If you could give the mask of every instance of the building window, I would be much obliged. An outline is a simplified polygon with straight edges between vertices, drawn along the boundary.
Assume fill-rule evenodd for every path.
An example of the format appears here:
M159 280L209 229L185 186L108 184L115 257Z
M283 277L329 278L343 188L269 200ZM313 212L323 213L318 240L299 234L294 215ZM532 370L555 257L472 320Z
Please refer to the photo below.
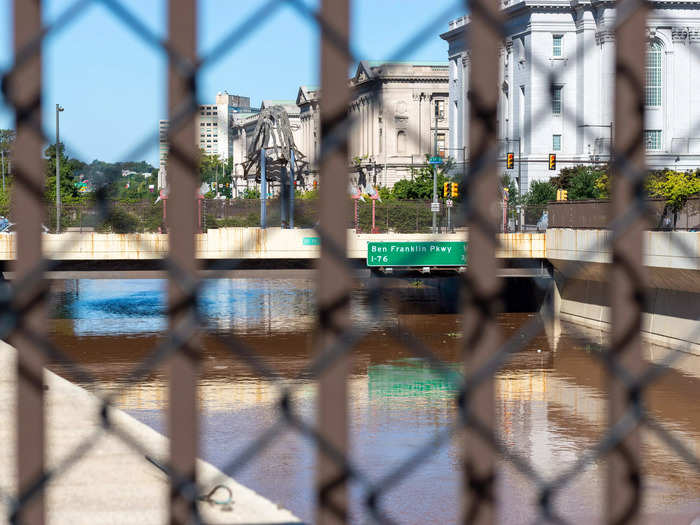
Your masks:
M399 131L397 134L397 152L400 153L405 153L406 149L406 132L404 131Z
M552 95L552 115L561 115L562 111L562 86L554 86L551 93Z
M438 133L437 136L437 154L444 157L446 152L445 149L445 134L443 133Z
M662 149L661 136L661 130L645 130L644 135L645 143L647 151L658 151Z
M645 98L647 107L660 107L662 100L662 48L659 42L656 41L651 43L648 49L646 57L646 89Z
M553 135L552 138L553 138L552 147L553 151L560 151L561 149L561 135Z
M443 100L436 100L436 109L438 116L439 119L444 119L444 113L445 115L444 109L444 105L445 101Z
M562 45L563 35L553 35L553 43L552 56L555 57L561 57L562 55Z

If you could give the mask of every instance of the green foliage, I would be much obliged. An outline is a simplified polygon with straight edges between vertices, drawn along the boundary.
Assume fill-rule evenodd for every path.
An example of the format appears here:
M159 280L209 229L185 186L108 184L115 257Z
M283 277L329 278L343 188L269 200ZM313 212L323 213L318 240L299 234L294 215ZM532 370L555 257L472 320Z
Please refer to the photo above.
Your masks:
M306 191L295 190L295 199L306 200L314 200L320 197L318 188Z
M2 191L2 187L0 185L0 215L7 217L10 212L10 198L12 187L11 181L6 175L6 182L5 191Z
M6 162L7 160L7 155L11 152L16 136L16 131L9 129L0 129L0 150L5 151Z
M657 175L650 177L647 183L647 190L651 196L657 196L665 198L667 207L675 214L681 210L691 196L700 193L700 170L685 172L680 172L668 170L661 175Z
M503 174L501 178L501 188L508 188L509 198L508 203L509 207L514 206L520 204L520 198L515 180L511 178L509 174ZM503 196L499 194L499 200Z
M130 233L138 231L139 221L135 215L118 206L110 210L109 216L105 221L102 229L116 233Z
M534 181L530 185L529 192L524 196L525 202L528 206L535 206L545 204L556 199L556 195L557 187L550 182Z
M579 165L561 169L559 176L551 178L550 183L554 185L556 189L564 189L568 191L568 200L597 199L609 193L607 187L607 166L602 167L585 165Z
M414 170L412 179L404 179L396 182L391 191L395 199L402 200L432 200L433 194L433 166L427 163L430 156L426 155L426 163L419 168ZM453 160L449 159L438 167L437 176L437 186L438 196L442 197L443 186L444 182L453 180L446 175L450 170L453 164ZM460 188L460 197L462 194L462 188Z
M597 184L600 174L591 170L582 170L572 178L568 191L568 200L597 199L600 197L600 192Z
M64 144L59 142L60 174L60 191L62 204L72 204L86 201L85 195L80 195L75 184L77 173L84 168L85 164L81 161L66 156ZM56 201L56 146L53 144L47 147L44 153L46 161L45 166L46 181L45 198L50 204Z
M222 183L224 187L218 188L218 194L231 199L233 189L230 184L231 180L231 174L233 170L233 159L230 158L225 161L220 158L217 154L207 154L201 149L199 158L200 168L200 178L201 182L209 184L212 191L206 195L212 198L217 196L217 185ZM226 186L227 182L230 185Z
M397 198L392 189L380 186L377 191L378 191L381 200L384 201L396 200Z
M243 198L246 199L260 199L261 195L259 190L256 188L246 188L243 193Z

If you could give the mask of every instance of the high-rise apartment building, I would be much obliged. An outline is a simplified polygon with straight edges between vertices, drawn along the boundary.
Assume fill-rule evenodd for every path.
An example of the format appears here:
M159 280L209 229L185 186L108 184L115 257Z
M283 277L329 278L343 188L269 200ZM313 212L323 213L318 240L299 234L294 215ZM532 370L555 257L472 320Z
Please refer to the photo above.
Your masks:
M226 91L217 93L214 104L200 105L196 124L199 130L197 135L199 148L207 154L212 155L218 155L220 159L227 160L232 156L233 146L233 137L231 132L234 116L239 113L255 111L250 109L250 98L236 95L231 95ZM159 125L159 175L158 182L159 188L166 185L165 176L168 150L167 141L168 120L160 120Z

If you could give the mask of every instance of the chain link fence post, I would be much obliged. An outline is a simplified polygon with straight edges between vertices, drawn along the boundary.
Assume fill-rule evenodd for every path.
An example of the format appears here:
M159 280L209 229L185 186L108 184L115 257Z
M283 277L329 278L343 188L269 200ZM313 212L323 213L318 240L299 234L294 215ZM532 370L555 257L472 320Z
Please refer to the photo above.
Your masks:
M171 465L170 524L185 525L193 522L196 516L195 489L196 478L195 469L198 452L198 406L196 397L199 351L196 332L193 328L196 315L196 287L191 284L196 278L195 230L197 223L198 152L195 133L196 99L196 31L197 9L195 0L169 0L169 44L171 48L169 67L169 151L167 172L171 189L170 200L173 212L168 214L169 226L170 265L169 280L169 313L171 334L182 333L182 338L176 351L169 361L169 426Z
M475 373L499 349L500 335L496 317L500 300L500 283L495 255L497 242L496 229L499 222L497 157L498 147L496 118L498 101L500 29L502 15L500 0L478 0L467 6L472 13L467 44L472 54L469 83L469 133L470 171L465 182L467 191L466 199L468 222L468 265L462 287L464 330L464 361L466 378ZM496 453L490 443L474 430L472 421L476 418L486 431L495 435L496 429L494 377L488 376L472 389L468 387L461 401L461 415L464 427L462 450L464 489L462 523L489 524L495 523L496 509Z
M44 469L45 445L43 370L46 359L35 340L47 334L46 285L42 275L36 276L36 268L40 266L42 255L41 237L43 213L44 163L42 155L41 116L42 88L42 62L41 45L34 45L34 41L42 30L41 3L37 1L14 0L14 41L15 63L9 78L8 96L15 110L16 139L14 151L15 180L13 202L17 219L17 261L15 267L13 310L21 319L22 330L13 334L11 342L17 351L17 444L18 506L13 517L13 522L34 525L42 525L45 521L45 495L42 489L34 489L42 478Z
M320 217L321 249L319 268L318 308L319 322L316 345L317 359L338 340L349 326L349 305L352 282L346 259L347 227L346 221L349 211L347 195L348 179L347 167L348 137L346 110L350 101L350 89L346 78L350 63L348 54L349 36L349 0L322 0L320 11L322 24L321 59L321 103ZM347 380L351 360L349 355L341 354L320 375L317 401L318 427L322 440L345 459L348 453L348 413ZM319 444L317 462L316 491L317 498L316 521L319 525L348 523L348 472L343 460Z
M632 376L637 377L644 368L641 343L641 327L644 298L643 234L645 225L641 210L634 215L635 207L643 205L645 168L644 133L646 31L647 5L639 0L618 0L617 7L615 82L615 137L613 157L611 221L616 225L613 232L612 251L613 263L609 272L611 316L611 343L609 347L611 365L619 366ZM635 422L635 428L620 439L608 458L607 523L639 523L641 518L641 437L639 427ZM609 423L611 428L640 407L642 391L631 391L618 370L608 367ZM630 222L622 219L626 217L632 216Z

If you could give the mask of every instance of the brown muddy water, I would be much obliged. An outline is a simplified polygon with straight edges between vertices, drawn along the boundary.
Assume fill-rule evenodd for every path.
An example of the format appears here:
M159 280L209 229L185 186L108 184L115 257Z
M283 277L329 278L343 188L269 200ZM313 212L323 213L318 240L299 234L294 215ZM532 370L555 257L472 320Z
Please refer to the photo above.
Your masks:
M277 402L283 387L292 389L294 412L306 422L314 423L315 381L298 378L310 361L314 315L314 283L309 280L240 280L212 280L202 295L201 308L207 327L202 339L201 420L201 456L245 484L309 522L313 520L314 445L281 420ZM428 442L453 424L455 417L455 377L439 373L386 333L395 327L411 331L457 374L460 360L460 320L458 315L432 313L430 292L386 301L380 309L368 308L365 295L359 290L350 309L354 324L368 328L368 334L353 352L353 370L349 383L351 426L351 460L364 477L351 485L352 523L373 522L364 504L369 485L383 487L380 510L398 523L456 523L459 510L459 471L457 444L448 440L392 485L383 480ZM511 355L495 378L500 438L548 480L574 467L576 460L599 441L605 432L606 410L603 368L591 352L592 344L601 343L603 334L565 325L563 335L554 342L542 334ZM54 296L52 331L54 341L98 380L83 386L97 392L117 392L117 406L164 433L167 392L162 367L135 385L127 381L130 372L151 352L167 328L164 310L166 282L159 280L68 280ZM689 524L700 515L700 474L689 467L657 434L644 433L645 482L645 510L650 522ZM700 358L683 354L648 391L646 399L655 417L697 458L700 454ZM587 465L554 495L554 510L569 523L598 523L603 513L605 462L599 459ZM503 459L498 478L500 523L538 523L537 484ZM282 378L277 383L244 363L227 347L223 338L238 337ZM505 337L519 337L517 330L537 314L512 312L498 317ZM273 428L276 436L253 457L241 462L245 449L262 438ZM663 358L669 351L651 346L646 351L649 363ZM71 368L54 364L51 369L69 378L77 377Z

